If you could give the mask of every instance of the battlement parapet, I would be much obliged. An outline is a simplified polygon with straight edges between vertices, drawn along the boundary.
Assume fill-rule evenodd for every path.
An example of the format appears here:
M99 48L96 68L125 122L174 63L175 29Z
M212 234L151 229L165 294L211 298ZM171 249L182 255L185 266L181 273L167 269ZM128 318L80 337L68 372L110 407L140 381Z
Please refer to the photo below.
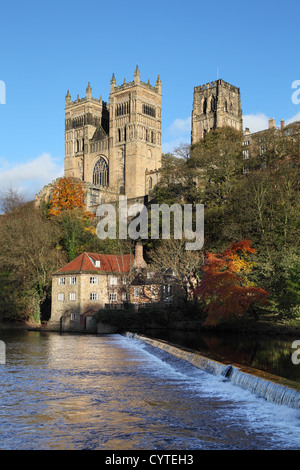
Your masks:
M211 89L217 87L218 85L228 89L232 91L237 91L241 90L237 87L233 85L228 83L221 79L219 79L214 81L198 86L194 87L194 91L197 92L199 92Z

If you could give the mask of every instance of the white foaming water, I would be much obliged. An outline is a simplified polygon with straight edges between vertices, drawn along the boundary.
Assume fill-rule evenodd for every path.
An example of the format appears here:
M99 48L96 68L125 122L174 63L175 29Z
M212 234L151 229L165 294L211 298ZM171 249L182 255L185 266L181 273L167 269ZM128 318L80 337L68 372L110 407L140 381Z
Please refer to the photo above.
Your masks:
M13 332L6 335L8 358L6 365L0 368L1 381L0 394L0 449L43 449L156 450L236 450L299 449L299 410L271 404L236 386L220 377L209 374L185 361L144 343L118 335L106 335L102 336L45 334L26 332Z
M256 396L252 393L237 386L220 376L216 376L207 373L188 363L182 359L174 357L166 352L137 340L124 338L119 344L124 347L129 347L146 356L150 361L147 365L147 373L158 377L163 376L168 376L170 380L181 380L184 388L191 390L195 396L199 395L200 400L204 394L208 397L217 399L224 403L224 414L223 418L225 421L229 417L235 420L239 418L246 420L248 427L248 433L259 432L262 434L272 432L271 440L277 444L277 448L300 448L300 410L296 410L284 405L279 405L268 402L264 399Z

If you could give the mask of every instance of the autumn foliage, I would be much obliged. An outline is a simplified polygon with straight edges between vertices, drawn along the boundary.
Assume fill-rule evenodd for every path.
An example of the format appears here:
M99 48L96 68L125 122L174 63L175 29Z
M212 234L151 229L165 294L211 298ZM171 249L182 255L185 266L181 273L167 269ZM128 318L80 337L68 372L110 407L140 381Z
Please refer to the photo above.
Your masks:
M74 178L68 177L62 177L55 186L52 192L50 203L49 215L54 216L58 216L64 211L76 209L82 209L85 216L92 218L93 214L85 211L85 205L84 190L81 182Z
M231 246L220 254L206 252L205 263L203 267L204 275L198 290L199 299L204 301L207 314L206 324L211 325L215 325L222 319L234 316L241 316L245 314L254 303L262 303L266 301L268 294L264 289L255 286L248 280L248 276L251 271L252 266L248 260L248 255L254 253L255 249L251 247L251 240L243 240L236 243L232 243Z

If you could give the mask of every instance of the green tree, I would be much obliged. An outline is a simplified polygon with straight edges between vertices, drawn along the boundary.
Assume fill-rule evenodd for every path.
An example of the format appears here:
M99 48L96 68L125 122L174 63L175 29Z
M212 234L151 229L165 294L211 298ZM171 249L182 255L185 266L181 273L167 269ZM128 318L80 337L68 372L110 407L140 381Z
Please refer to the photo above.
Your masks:
M165 203L171 205L174 203L179 203L183 204L187 203L191 204L195 204L198 198L197 171L193 166L188 165L188 161L187 158L177 157L172 154L164 154L162 157L162 166L160 172L160 180L158 185L154 188L153 195L157 203Z
M243 155L243 133L229 127L218 128L207 133L204 139L192 146L191 153L191 158L187 161L187 165L195 170L197 174L197 200L204 204L205 210L205 240L207 248L220 249L227 242L223 238L222 234L227 222L226 216L230 202L235 191L243 177L244 160Z
M220 239L229 241L233 237L240 238L250 237L257 251L255 255L256 267L254 271L257 282L265 288L270 294L269 304L276 316L281 313L285 315L294 314L296 306L296 300L287 287L288 281L293 272L296 260L299 259L299 211L300 207L299 192L299 169L298 162L288 156L283 157L278 154L278 159L269 160L268 164L251 170L241 181L230 199L225 216L226 223L220 233Z
M230 127L222 127L208 132L204 138L192 147L191 152L191 157L188 161L189 166L197 168L201 177L201 181L203 189L204 201L202 202L212 205L221 205L226 203L231 194L234 189L235 184L240 177L244 166L243 151L243 133Z
M6 321L15 319L40 321L40 309L50 292L52 273L66 261L64 253L58 244L59 235L56 227L48 220L44 219L39 211L35 209L33 203L27 203L3 216L0 223L0 273L0 289L4 295L2 306L2 316Z

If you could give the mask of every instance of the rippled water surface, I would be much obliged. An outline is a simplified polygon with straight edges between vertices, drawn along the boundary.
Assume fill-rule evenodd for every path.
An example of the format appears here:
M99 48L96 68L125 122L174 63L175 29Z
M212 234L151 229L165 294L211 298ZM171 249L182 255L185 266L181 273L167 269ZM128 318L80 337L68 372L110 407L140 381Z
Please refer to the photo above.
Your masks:
M27 332L1 332L0 337L6 344L6 365L0 365L0 449L55 449L146 450L247 449L300 449L300 411L268 403L229 383L223 381L163 352L120 335L94 336L61 335L53 333Z

